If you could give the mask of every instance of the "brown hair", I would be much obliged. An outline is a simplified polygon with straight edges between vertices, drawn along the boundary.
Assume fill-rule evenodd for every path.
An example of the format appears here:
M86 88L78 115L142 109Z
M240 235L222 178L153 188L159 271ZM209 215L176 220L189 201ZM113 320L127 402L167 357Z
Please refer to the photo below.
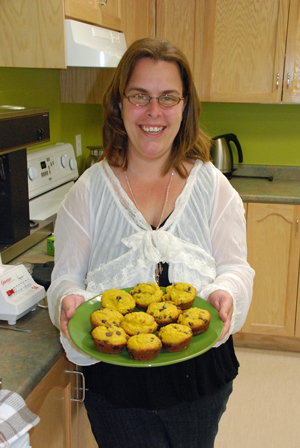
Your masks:
M188 177L182 162L188 159L199 159L206 163L209 159L210 139L199 127L198 121L200 116L200 101L195 88L188 62L185 56L177 47L166 41L162 41L154 38L145 38L135 41L125 52L103 97L104 118L103 135L103 151L101 159L105 159L113 166L127 168L127 151L128 137L123 122L119 105L122 101L127 84L137 63L142 59L147 58L157 62L161 61L172 62L178 65L183 86L183 95L186 99L180 129L174 140L170 158L164 170L166 174L170 168L174 167L183 178Z

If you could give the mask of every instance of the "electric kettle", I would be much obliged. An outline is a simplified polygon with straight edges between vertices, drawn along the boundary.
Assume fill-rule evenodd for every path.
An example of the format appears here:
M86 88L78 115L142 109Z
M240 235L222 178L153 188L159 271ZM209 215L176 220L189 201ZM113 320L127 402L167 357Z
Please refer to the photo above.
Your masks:
M243 162L243 156L241 146L235 134L229 133L231 134L226 134L215 137L211 140L211 158L213 163L224 175L230 179L234 170L233 153L232 148L229 142L233 142L236 147L238 154L238 162L241 163Z

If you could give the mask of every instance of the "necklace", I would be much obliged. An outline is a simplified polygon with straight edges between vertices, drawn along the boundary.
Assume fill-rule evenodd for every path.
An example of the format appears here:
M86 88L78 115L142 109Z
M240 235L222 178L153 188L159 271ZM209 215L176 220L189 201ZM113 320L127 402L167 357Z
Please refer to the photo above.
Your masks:
M167 187L165 201L164 200L164 205L162 211L158 225L155 230L155 231L159 229L162 222L165 211L168 201L170 187L172 179L174 174L174 169L171 174L169 182ZM141 212L134 195L127 175L127 172L125 171L126 182L134 203L137 209ZM160 262L156 265L155 272L155 280L158 286L159 286L159 276L162 272L163 270L161 262ZM151 226L147 220L145 219L146 222L149 229L153 232L153 230Z
M174 174L174 169L171 174L169 182L167 187L165 200L164 204L160 218L158 225L155 230L158 230L160 227L165 211L168 201L170 187L172 179ZM134 203L137 209L141 212L141 211L138 205L132 190L127 174L126 170L125 172L125 175L128 188L132 197ZM145 219L146 222L150 230L153 231L152 227L151 226L147 220Z

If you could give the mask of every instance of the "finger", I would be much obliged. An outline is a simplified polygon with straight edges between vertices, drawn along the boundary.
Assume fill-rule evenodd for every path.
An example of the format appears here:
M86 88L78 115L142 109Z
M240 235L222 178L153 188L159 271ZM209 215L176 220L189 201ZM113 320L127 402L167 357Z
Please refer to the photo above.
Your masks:
M62 310L61 315L60 324L61 330L65 335L69 340L70 338L70 336L68 330L68 325L69 319L68 319L64 310Z

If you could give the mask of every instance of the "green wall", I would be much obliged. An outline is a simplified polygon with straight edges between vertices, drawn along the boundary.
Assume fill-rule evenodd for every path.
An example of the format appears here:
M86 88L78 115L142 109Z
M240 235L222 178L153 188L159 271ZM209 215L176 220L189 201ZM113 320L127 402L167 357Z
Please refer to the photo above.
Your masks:
M202 103L201 127L212 137L225 133L235 133L241 144L244 156L244 163L259 165L273 165L300 166L300 104L292 105L271 104ZM65 104L60 104L60 93L59 70L51 69L0 68L0 104L21 105L31 107L50 107L50 128L51 144L58 142L69 142L75 147L75 136L81 133L83 155L78 158L79 170L83 170L85 159L89 153L87 146L101 145L102 141L101 131L102 115L101 105Z

